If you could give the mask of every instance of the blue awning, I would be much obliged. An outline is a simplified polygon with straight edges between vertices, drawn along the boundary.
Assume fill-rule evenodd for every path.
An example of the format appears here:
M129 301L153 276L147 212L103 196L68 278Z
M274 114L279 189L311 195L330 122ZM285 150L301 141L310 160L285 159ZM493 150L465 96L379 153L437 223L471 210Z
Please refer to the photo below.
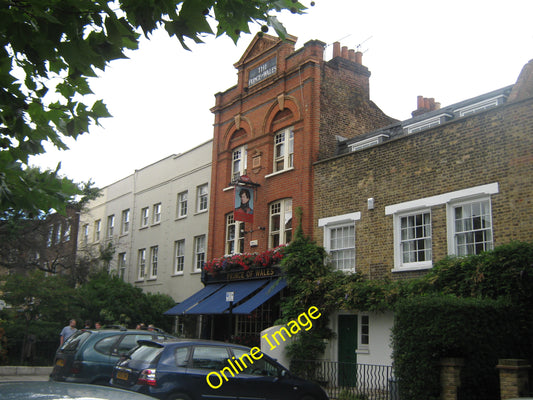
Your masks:
M249 300L233 309L232 312L235 314L248 314L267 301L288 285L284 278L271 280L269 284L262 289Z
M205 299L223 287L225 285L222 283L217 283L206 286L182 302L176 305L164 313L164 315L181 315L185 313L188 309L194 306L201 301Z
M234 299L233 304L235 304L242 300L266 284L268 280L259 279L261 280L255 280L232 282L227 284L222 288L192 308L187 310L185 314L221 314L225 312L229 309L229 302L226 301L226 292L234 292Z

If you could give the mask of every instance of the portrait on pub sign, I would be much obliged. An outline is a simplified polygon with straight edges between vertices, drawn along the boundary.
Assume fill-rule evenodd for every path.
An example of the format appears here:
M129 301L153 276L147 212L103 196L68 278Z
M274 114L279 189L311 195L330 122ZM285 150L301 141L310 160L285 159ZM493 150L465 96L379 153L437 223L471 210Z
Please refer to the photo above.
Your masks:
M254 196L252 188L236 186L235 191L235 203L234 220L238 221L249 222L253 222L253 198Z

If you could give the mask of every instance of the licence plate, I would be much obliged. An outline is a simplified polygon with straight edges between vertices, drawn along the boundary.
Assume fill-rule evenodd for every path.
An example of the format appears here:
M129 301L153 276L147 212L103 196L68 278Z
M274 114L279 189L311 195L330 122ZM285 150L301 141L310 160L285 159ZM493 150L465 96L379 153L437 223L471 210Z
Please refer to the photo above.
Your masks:
M120 371L118 371L117 374L117 379L126 380L128 380L129 376L128 372Z
M59 359L57 360L56 361L56 366L63 367L65 365L65 361L63 359Z

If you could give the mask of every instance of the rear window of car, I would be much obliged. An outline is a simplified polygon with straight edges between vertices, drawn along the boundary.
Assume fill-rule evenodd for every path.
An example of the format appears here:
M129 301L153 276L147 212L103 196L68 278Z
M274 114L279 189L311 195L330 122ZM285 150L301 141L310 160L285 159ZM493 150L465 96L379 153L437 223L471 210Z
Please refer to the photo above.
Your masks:
M130 354L130 359L133 360L142 362L147 363L153 363L155 360L163 350L164 348L159 346L147 345L141 345Z
M62 351L69 352L73 352L77 350L91 335L92 333L89 331L77 331L65 342L61 348Z
M116 351L120 354L129 352L132 349L137 346L137 340L148 340L152 339L152 334L126 334L120 342Z

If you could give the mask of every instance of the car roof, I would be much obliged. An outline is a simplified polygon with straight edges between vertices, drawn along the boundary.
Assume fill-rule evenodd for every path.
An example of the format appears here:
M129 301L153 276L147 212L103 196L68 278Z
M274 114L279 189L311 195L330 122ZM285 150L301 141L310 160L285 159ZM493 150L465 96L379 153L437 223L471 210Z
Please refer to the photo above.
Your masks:
M154 398L137 393L116 388L88 384L46 381L34 381L32 382L18 382L0 383L0 397L4 400L13 400L28 399L41 400L58 399L85 400L89 399L112 400L121 400L125 399L132 400L149 400Z
M232 347L245 349L249 350L250 348L242 345L219 341L201 339L187 338L173 338L165 341L159 340L139 340L138 343L141 344L148 344L146 345L155 344L164 347L176 345L210 345L215 346L226 347L230 346Z

